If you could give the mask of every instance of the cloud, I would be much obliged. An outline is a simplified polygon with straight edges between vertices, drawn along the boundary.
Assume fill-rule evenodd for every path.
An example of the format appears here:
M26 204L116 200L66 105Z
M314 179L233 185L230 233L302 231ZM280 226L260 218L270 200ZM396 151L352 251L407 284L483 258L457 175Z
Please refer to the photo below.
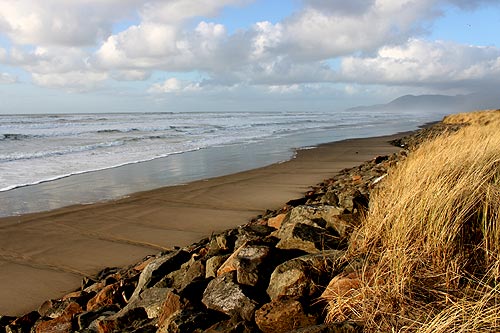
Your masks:
M117 71L112 71L111 74L112 78L119 81L143 81L149 79L152 73L150 71L132 70L121 70Z
M487 5L491 4L496 5L498 4L498 0L446 0L445 3L447 2L460 8L468 10L474 9L482 5Z
M92 67L87 60L89 56L88 52L80 48L74 47L37 47L30 51L14 47L6 55L5 63L11 66L20 67L31 73L33 83L45 87L63 89L67 91L79 92L93 90L99 88L109 78L109 74L105 71L101 71Z
M32 75L34 83L42 87L55 88L61 88L67 91L74 92L84 92L96 89L102 85L108 78L108 74L104 73L84 71L70 71L72 72L58 73L54 74L48 73L33 73Z
M371 7L375 5L375 0L352 0L348 1L342 0L304 0L305 4L316 9L324 12L341 14L346 15L359 15L364 13L368 11Z
M252 2L248 0L176 0L164 1L158 0L146 2L142 9L140 10L141 16L145 22L150 22L174 24L182 22L193 17L213 17L223 8L229 5L241 5Z
M176 79L178 78L170 78L161 83L154 84L149 90L150 93L174 93L189 92L198 91L201 89L199 83L195 83L187 81Z
M111 33L113 23L132 15L137 6L144 2L139 0L108 0L104 1L92 0L74 0L70 1L54 0L35 1L31 0L19 0L15 1L1 0L0 5L0 30L9 36L12 42L19 45L25 44L46 46L53 45L75 46L92 45Z
M437 41L433 42L420 39L411 39L406 44L398 46L387 46L380 49L375 57L347 57L342 60L341 73L343 80L371 84L408 85L420 86L425 85L438 87L455 86L473 86L482 81L487 84L493 82L500 83L500 49L493 47L472 46L443 41Z
M440 78L448 78L464 83L480 80L482 76L492 79L485 66L495 66L495 51L453 44L427 43L421 39L427 32L426 27L442 14L442 5L452 5L467 10L498 2L491 0L302 0L302 7L280 22L259 21L247 29L229 34L225 26L215 21L217 16L226 6L244 6L253 0L47 0L42 2L33 0L0 1L0 32L8 36L12 45L8 51L0 49L0 61L23 68L32 75L34 83L49 87L69 87L73 90L85 90L97 88L113 80L124 81L148 80L155 71L176 72L201 72L206 79L201 83L190 83L174 79L153 85L149 91L157 93L176 93L206 90L206 86L267 86L262 90L274 92L310 83L358 82L388 84L444 84ZM124 30L112 32L124 19L133 21ZM419 60L417 56L432 52L433 63ZM343 59L341 69L331 68L330 59ZM462 62L446 64L445 55ZM415 72L415 77L411 78L409 72ZM450 71L456 74L452 79Z
M0 84L10 84L15 83L18 81L16 77L8 73L0 73Z

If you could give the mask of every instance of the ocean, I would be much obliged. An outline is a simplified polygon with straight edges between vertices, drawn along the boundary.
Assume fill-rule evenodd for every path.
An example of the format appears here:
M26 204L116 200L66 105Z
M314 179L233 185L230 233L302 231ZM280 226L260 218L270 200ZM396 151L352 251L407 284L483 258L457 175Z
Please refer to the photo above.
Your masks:
M349 138L383 135L416 129L420 124L441 119L443 114L411 112L393 112L346 111L342 112L259 112L149 113L6 115L0 115L0 217L52 209L71 204L79 204L119 198L134 192L242 171L291 159L296 149ZM68 186L74 186L74 190L69 191ZM86 174L86 178L77 177Z

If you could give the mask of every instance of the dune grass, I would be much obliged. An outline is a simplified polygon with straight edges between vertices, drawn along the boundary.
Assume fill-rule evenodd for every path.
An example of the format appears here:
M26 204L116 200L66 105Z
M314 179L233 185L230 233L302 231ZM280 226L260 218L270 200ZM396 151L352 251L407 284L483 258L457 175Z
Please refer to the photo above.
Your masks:
M354 320L363 323L366 331L423 332L485 332L500 331L500 213L500 112L495 110L447 116L443 122L452 124L465 122L470 124L455 133L447 133L422 144L390 172L379 188L372 193L369 212L351 238L348 257L364 259L365 265L358 273L359 287L344 295L324 294L329 304L328 317L330 321Z

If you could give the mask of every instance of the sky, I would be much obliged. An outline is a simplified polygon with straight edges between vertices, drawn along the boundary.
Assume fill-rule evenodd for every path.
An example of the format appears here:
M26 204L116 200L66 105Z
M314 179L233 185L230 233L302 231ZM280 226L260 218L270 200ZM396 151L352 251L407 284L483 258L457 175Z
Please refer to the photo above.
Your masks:
M0 114L23 113L235 111L318 111L341 110L352 106L385 103L404 94L465 94L495 90L500 82L500 0L141 0L0 0Z

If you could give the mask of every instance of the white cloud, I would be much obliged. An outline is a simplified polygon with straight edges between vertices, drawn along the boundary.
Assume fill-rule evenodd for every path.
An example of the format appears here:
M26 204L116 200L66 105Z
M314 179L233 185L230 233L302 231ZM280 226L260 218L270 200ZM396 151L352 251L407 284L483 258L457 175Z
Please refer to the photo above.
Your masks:
M8 84L15 83L17 82L17 78L14 76L8 73L0 73L0 84Z
M93 0L74 0L70 1L58 0L46 0L42 1L30 0L0 0L0 29L9 36L14 44L49 45L64 45L69 46L92 45L111 33L112 23L131 15L137 6L146 1L138 0L107 0L103 1Z
M67 91L74 92L82 92L96 89L102 85L104 81L108 79L108 75L105 73L82 71L70 71L72 72L50 74L52 73L33 73L32 75L34 83L42 87L55 88L61 88Z
M6 62L7 60L7 50L3 48L0 47L0 61L2 62Z
M32 74L34 83L45 86L79 88L86 90L114 80L147 80L154 71L179 72L201 71L207 79L203 82L204 86L266 85L266 91L278 92L286 88L309 83L342 81L389 84L407 84L444 83L445 78L456 81L468 82L486 77L492 79L487 67L494 71L496 58L485 49L449 44L427 44L418 38L425 34L424 28L441 14L440 9L443 4L450 4L467 10L481 5L498 3L493 0L302 0L303 7L280 22L257 22L246 30L239 30L230 36L225 26L216 22L200 21L200 17L216 17L225 6L242 6L254 0L45 0L0 0L0 31L10 39L12 45L7 51L0 48L0 61L22 68ZM202 89L199 84L168 80L151 87L150 91L176 93ZM121 31L112 33L113 25L129 18L135 23ZM346 57L342 62L341 74L328 66L328 60ZM445 59L450 56L456 61L452 64L447 63ZM422 61L419 57L428 58L429 53L433 61Z
M146 80L151 76L151 72L149 71L133 70L120 70L118 71L112 71L111 74L112 78L119 81L142 81Z
M176 79L178 78L169 78L163 82L152 85L148 92L153 93L175 93L190 92L197 91L201 90L200 84L192 82Z
M140 10L141 16L145 22L152 22L173 24L178 23L193 17L211 17L217 14L223 7L230 5L241 5L252 1L246 0L176 0L164 1L158 0L154 1L146 2L143 8Z
M88 68L89 64L87 63L88 53L80 48L72 47L52 47L48 48L44 47L37 47L30 51L28 51L18 48L12 48L7 61L11 65L21 66L28 71L34 73L62 73L78 69L80 70Z
M297 84L294 84L290 85L270 85L268 89L270 93L286 94L290 94L300 92L302 91L301 86Z
M399 46L389 46L381 48L375 57L347 57L342 60L341 71L343 79L348 81L375 84L431 85L438 86L467 85L483 80L487 82L500 82L500 49L493 47L485 47L464 45L451 42L440 41L432 42L419 39L411 39L406 44Z

